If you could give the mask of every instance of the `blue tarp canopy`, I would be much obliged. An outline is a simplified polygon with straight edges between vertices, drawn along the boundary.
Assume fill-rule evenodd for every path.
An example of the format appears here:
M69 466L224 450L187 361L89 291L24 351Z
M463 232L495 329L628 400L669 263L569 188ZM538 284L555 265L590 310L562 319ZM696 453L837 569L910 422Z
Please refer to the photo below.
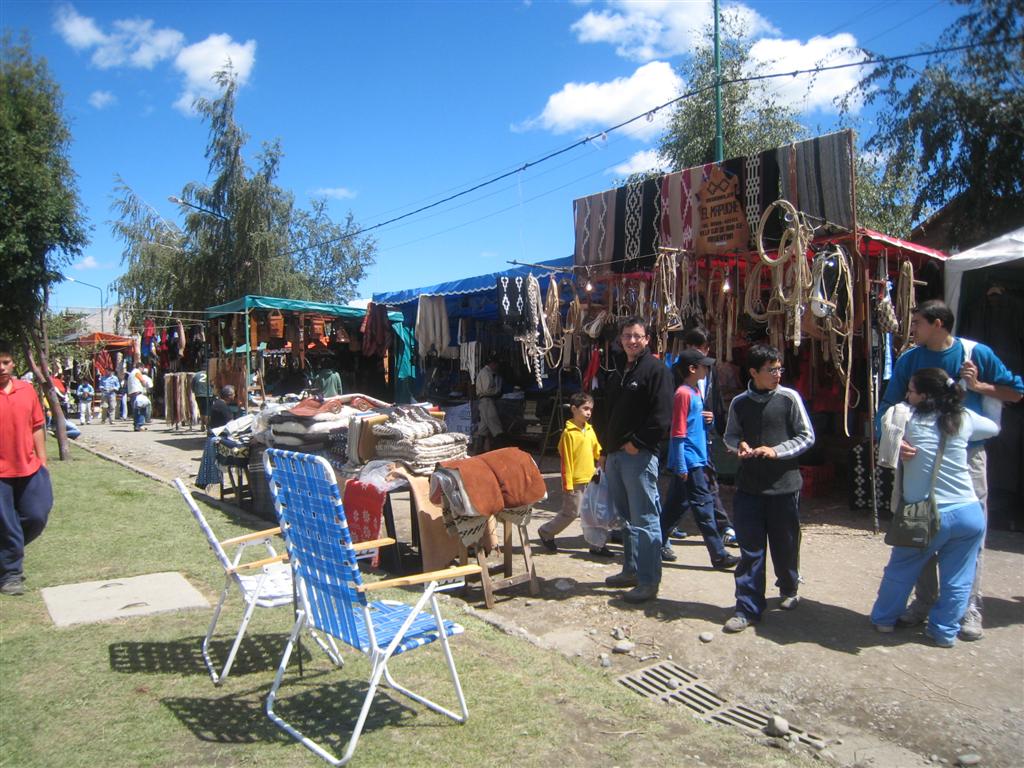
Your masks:
M494 292L499 276L524 276L530 273L539 274L544 273L545 268L564 269L573 267L573 259L571 256L542 262L538 262L538 266L519 266L506 270L489 274L464 278L427 287L388 292L375 293L372 301L394 306L416 301L421 295L434 296L453 296L473 294L489 290Z
M228 303L207 308L210 318L253 310L274 310L309 313L317 313L339 317L356 318L363 318L367 312L362 308L318 302L262 296L248 295ZM388 316L390 321L402 321L402 315L397 312L389 312Z

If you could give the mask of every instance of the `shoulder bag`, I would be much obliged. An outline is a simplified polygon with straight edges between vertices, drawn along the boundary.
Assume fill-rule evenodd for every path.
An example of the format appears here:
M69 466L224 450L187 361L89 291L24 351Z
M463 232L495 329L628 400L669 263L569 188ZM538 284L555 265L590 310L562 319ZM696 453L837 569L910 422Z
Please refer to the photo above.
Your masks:
M939 467L941 463L946 441L946 435L940 428L941 436L932 471L928 495L925 499L909 504L903 499L902 484L902 471L901 478L900 502L885 537L885 543L891 546L922 548L928 547L940 527L940 515L934 495L935 485Z

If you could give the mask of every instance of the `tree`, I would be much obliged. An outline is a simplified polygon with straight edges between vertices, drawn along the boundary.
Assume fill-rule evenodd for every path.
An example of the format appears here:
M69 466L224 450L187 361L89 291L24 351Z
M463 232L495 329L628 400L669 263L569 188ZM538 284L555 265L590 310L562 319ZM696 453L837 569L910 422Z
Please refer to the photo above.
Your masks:
M331 221L323 201L314 201L311 212L296 208L293 195L274 184L283 154L279 141L264 143L252 169L247 164L243 152L249 137L234 118L238 81L230 67L214 76L222 90L215 99L197 99L195 109L210 125L206 156L209 162L210 183L190 182L181 191L187 214L182 231L170 225L136 196L129 186L118 178L118 198L113 206L119 218L112 226L125 245L123 261L128 268L116 284L121 302L133 309L136 323L143 308L200 309L254 293L300 299L345 300L351 297L368 264L373 263L374 240L352 238L357 229L350 213L343 227Z
M0 274L4 274L4 288L0 293L0 332L19 343L53 411L56 420L60 458L67 456L67 440L63 417L50 380L49 356L46 319L50 286L63 280L61 271L89 242L76 186L76 178L68 157L71 135L63 115L63 96L43 59L33 60L26 37L17 45L5 31L0 48L0 211Z
M856 102L879 106L876 131L868 139L865 147L881 156L895 175L913 171L917 176L913 197L913 217L917 219L957 198L958 215L953 218L950 233L954 245L965 246L984 238L986 224L997 220L1006 228L1024 223L1024 185L1021 174L1024 155L1024 0L951 0L968 11L941 34L935 48L968 47L927 57L922 68L915 60L877 64L840 103L847 110Z
M677 103L659 147L659 156L674 170L694 167L714 160L714 140L716 129L714 93L715 73L712 38L709 30L706 40L678 70L689 91L701 90L698 94ZM793 108L779 103L764 81L730 83L722 87L722 113L724 158L747 156L790 143L802 137L806 132ZM736 80L748 75L752 67L749 35L738 19L726 15L723 19L720 41L721 76L723 80Z

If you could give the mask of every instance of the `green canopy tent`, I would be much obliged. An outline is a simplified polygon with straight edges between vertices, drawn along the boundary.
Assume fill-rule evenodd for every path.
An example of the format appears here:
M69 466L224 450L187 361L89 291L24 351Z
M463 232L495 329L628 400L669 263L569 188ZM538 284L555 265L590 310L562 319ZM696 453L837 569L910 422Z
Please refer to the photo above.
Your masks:
M316 314L361 320L366 314L365 308L301 300L262 296L248 295L227 303L207 308L208 318L212 320L228 315L241 314L245 320L245 328L249 327L250 313L257 310L268 311L275 310L283 312ZM390 310L387 316L394 334L393 354L394 388L394 400L398 403L412 402L412 386L415 374L412 355L413 333L405 324L402 313ZM246 353L246 381L251 378L251 356ZM243 345L239 350L249 351L248 345Z

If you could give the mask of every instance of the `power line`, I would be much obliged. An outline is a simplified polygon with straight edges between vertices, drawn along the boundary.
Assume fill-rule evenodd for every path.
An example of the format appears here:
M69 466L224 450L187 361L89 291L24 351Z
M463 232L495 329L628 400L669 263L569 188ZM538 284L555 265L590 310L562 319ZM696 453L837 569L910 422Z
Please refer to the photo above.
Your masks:
M651 119L661 110L715 88L715 83L688 92L566 146L548 153L535 160L526 162L512 169L411 211L350 233L285 252L282 256L290 256L304 251L354 238L432 209L508 178L599 139L606 138L608 134L617 131L642 119ZM722 80L720 85L726 85L811 74L848 68L890 63L923 57L963 51L982 46L990 46L1015 41L1022 38L1008 38L1001 40L971 43L894 56L870 57L861 61L819 66L811 68Z

